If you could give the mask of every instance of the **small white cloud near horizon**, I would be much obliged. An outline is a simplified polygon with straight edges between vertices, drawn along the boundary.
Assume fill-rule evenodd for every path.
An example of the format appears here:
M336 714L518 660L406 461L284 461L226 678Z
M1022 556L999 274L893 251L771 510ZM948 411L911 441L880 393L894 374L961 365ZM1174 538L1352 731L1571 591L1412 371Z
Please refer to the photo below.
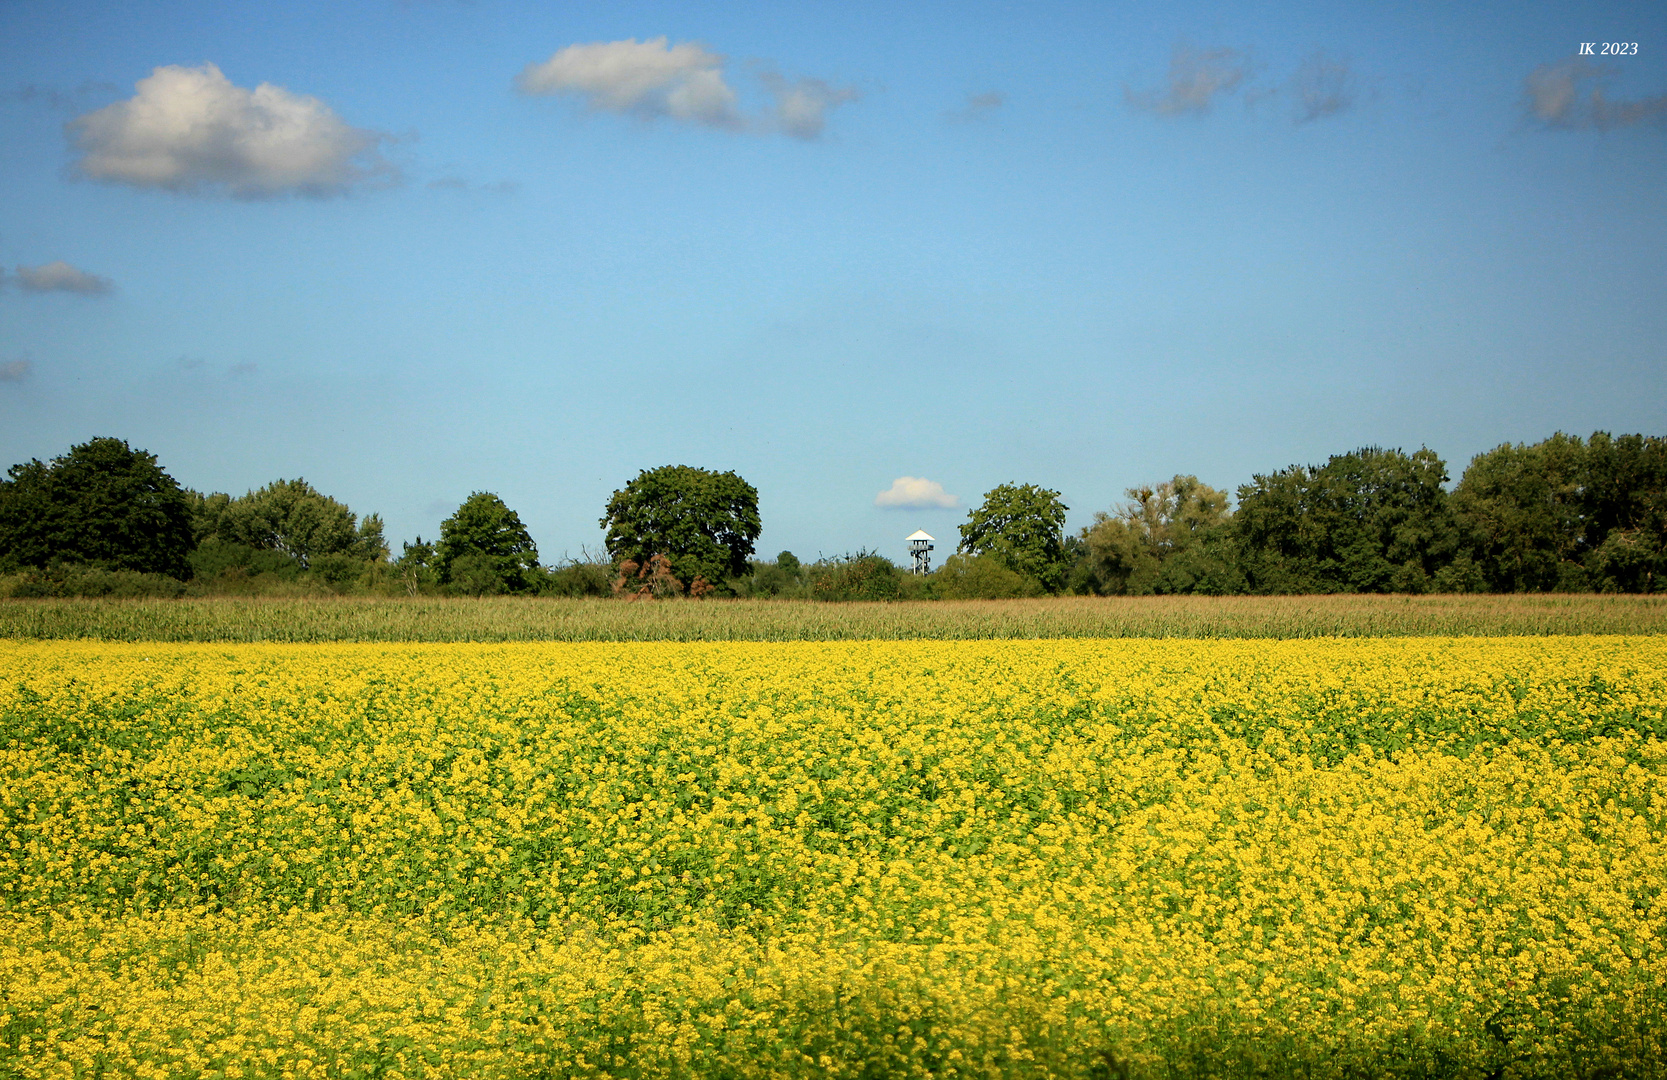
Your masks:
M32 292L68 292L86 296L109 294L115 286L110 279L78 269L60 260L34 267L20 266L16 267L16 277L21 289Z
M387 134L350 127L323 101L265 82L250 90L232 84L213 62L196 67L164 65L137 82L135 96L79 117L66 125L66 133L81 155L73 167L90 179L185 193L225 191L238 198L259 198L295 193L319 196L339 194L364 183L397 179L397 171L376 153Z
M918 477L904 476L894 480L890 488L878 494L873 502L876 507L891 509L953 508L959 504L958 497L946 492L941 483Z
M790 81L768 68L758 74L773 103L760 116L748 117L739 110L737 93L725 78L725 58L692 41L670 45L666 36L640 41L635 39L568 45L541 63L529 63L515 79L515 89L526 95L565 95L581 98L591 110L634 116L644 120L663 119L731 132L780 133L808 141L821 136L830 109L858 97L855 90L838 88L820 79L806 78Z
M1199 51L1183 45L1173 50L1167 86L1163 90L1139 94L1125 86L1125 100L1133 107L1165 116L1206 113L1216 98L1233 92L1252 75L1252 64L1244 52L1229 48L1219 48Z
M0 382L21 382L28 378L32 369L32 363L26 359L19 359L10 361L0 362Z

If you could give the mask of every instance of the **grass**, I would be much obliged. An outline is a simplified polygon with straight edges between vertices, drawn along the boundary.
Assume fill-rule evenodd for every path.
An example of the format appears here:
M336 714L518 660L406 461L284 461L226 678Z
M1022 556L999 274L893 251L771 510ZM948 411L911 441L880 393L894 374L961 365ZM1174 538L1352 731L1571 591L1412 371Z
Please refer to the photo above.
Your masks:
M799 601L702 601L624 603L615 600L542 598L226 598L175 600L0 600L0 638L199 642L708 641L1109 638L1274 638L1610 634L1651 635L1667 632L1667 597L1602 595L1442 596L1158 597L1120 598L1063 597L1026 600L833 604Z

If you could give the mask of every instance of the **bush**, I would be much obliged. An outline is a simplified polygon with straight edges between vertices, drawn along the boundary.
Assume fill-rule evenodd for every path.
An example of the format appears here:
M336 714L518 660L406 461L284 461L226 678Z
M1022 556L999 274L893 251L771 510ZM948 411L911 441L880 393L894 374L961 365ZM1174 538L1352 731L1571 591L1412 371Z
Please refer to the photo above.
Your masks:
M958 554L949 557L943 566L929 577L930 591L941 599L1002 599L1040 596L1045 591L1040 582L1008 568L993 556L973 556Z
M742 598L808 598L806 574L799 560L789 551L782 551L774 563L759 561L749 562L749 575L729 579L727 584L732 594Z
M501 557L480 553L470 553L453 558L450 563L450 586L456 592L473 596L494 595L508 592L509 588L500 565Z
M613 574L612 568L608 564L591 562L571 561L548 569L540 591L547 595L574 597L603 597L611 595Z
M811 594L814 599L826 601L884 601L900 599L902 573L896 565L881 555L864 550L856 553L817 563L811 567Z
M158 574L80 566L59 566L48 570L27 572L0 578L0 597L27 598L88 597L120 599L135 598L178 598L186 593L185 583L175 578Z
M240 580L268 575L285 582L295 582L304 570L298 558L274 549L258 548L246 544L210 538L193 550L188 559L193 577L208 586L220 579Z

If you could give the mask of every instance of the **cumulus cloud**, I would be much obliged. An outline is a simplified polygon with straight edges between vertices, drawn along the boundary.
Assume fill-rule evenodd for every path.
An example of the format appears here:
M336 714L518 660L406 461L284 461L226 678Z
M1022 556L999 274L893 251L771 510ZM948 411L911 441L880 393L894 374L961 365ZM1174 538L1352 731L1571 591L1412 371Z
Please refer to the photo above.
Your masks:
M112 291L114 285L110 279L80 270L63 261L56 261L35 267L18 266L16 275L18 283L24 290L34 292L46 292L59 291L91 296L106 294Z
M1526 105L1531 117L1547 128L1608 130L1653 121L1659 123L1667 120L1667 94L1631 101L1609 101L1598 81L1611 74L1613 70L1592 65L1575 56L1557 63L1538 65L1525 79Z
M366 182L394 180L396 171L376 152L387 135L349 126L325 102L264 82L252 90L233 85L213 63L197 67L163 66L137 83L135 96L77 118L66 125L69 138L81 156L74 165L81 174L93 179L188 193L225 191L237 197L256 198L292 193L323 195L339 193Z
M28 378L32 369L32 364L27 358L0 362L0 382L21 382Z
M1350 65L1345 61L1328 58L1324 53L1316 52L1301 65L1291 81L1295 119L1297 123L1307 123L1348 110L1353 105L1356 95L1355 80Z
M736 108L736 95L723 78L724 58L691 41L669 46L665 36L641 42L634 40L569 45L540 64L528 64L516 79L516 88L526 94L562 94L580 97L593 109L650 118L668 118L709 127L739 129L745 125Z
M1134 107L1166 116L1206 112L1216 98L1234 92L1252 73L1251 61L1243 51L1226 48L1198 50L1180 45L1173 51L1167 85L1162 89L1140 94L1125 87L1125 99Z
M803 139L816 139L824 130L827 111L859 96L856 92L811 77L791 81L768 69L759 74L772 103L762 114L749 117L740 111L737 93L725 77L725 58L692 41L673 45L663 36L639 42L635 39L570 45L543 62L527 65L515 80L516 89L528 95L563 95L578 98L594 110L635 116L647 120L664 119L720 130L780 133Z
M941 483L923 478L904 476L894 480L890 488L878 494L873 502L876 507L896 509L949 508L958 505L958 497L946 492Z

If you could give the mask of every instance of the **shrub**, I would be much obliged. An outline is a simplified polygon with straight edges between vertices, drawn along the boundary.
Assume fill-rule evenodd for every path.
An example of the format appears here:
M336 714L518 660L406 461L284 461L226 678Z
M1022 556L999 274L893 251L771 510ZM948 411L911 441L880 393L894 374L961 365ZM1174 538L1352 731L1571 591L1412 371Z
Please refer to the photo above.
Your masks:
M159 574L71 565L54 567L48 570L27 572L0 579L0 597L27 598L83 597L120 599L135 598L178 598L186 593L185 583L175 578Z
M613 575L612 568L606 563L571 561L548 569L542 591L548 595L572 597L604 597L610 595Z
M878 601L899 599L901 591L901 570L878 553L863 550L856 553L817 563L811 569L811 594L814 599L826 601Z
M957 554L949 557L943 566L929 577L931 590L939 599L1002 599L1038 596L1045 592L1040 582L1008 568L993 556L972 556Z

